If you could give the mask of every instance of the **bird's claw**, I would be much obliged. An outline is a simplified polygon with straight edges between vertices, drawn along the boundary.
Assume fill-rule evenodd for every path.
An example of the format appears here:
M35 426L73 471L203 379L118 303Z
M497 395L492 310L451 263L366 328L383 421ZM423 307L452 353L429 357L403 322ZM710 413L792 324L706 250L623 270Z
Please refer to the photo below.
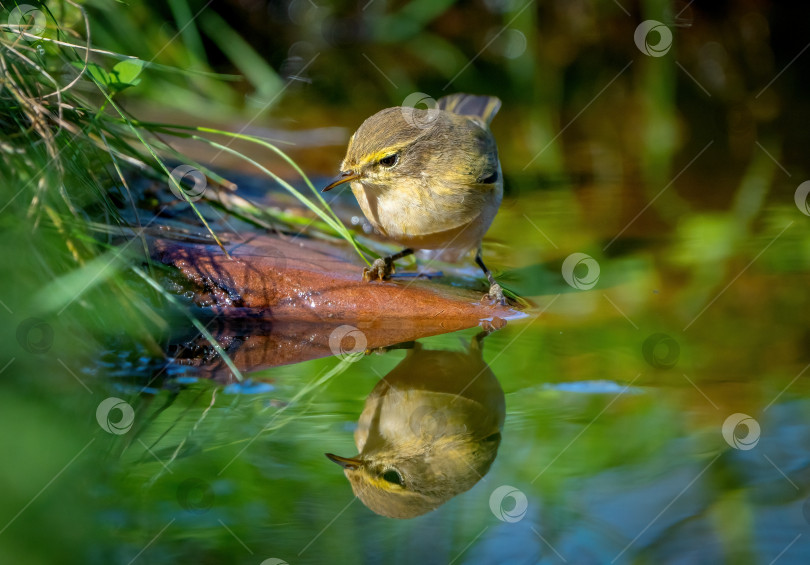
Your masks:
M364 282L377 281L377 280L381 281L390 278L395 271L393 261L387 260L387 258L379 258L375 260L370 268L364 268L362 278Z
M486 301L491 305L497 305L506 306L507 304L503 291L500 285L494 282L490 287L489 292L482 297L482 302Z

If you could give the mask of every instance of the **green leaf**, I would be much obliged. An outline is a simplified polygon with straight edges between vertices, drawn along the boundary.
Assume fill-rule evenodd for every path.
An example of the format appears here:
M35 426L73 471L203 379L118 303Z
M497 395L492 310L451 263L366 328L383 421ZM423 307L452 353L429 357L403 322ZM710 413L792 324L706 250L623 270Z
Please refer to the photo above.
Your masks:
M119 91L131 86L139 84L141 80L139 76L141 73L145 64L143 60L134 58L121 61L114 66L110 74L111 80L110 84L113 89Z
M87 72L93 80L105 86L109 86L111 81L109 73L102 67L97 64L91 62L87 64ZM73 62L72 65L80 70L84 69L84 64L81 62Z

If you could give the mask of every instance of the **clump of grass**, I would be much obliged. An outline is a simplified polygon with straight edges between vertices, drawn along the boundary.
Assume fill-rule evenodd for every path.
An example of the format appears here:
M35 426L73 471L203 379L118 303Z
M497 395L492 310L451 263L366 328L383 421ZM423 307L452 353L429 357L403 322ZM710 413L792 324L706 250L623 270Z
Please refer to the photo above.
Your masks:
M145 72L186 72L92 46L87 11L74 1L66 0L42 4L27 14L0 13L0 60L0 182L8 195L0 211L4 232L35 234L43 229L52 235L47 248L33 243L31 249L19 252L33 254L40 269L40 290L33 294L38 312L60 313L73 303L113 302L131 333L147 339L168 325L155 299L162 305L180 306L155 282L144 233L160 213L146 217L130 187L130 180L139 176L152 178L185 200L202 225L227 256L227 251L180 179L171 173L169 162L186 164L206 175L207 193L218 205L260 225L292 225L300 223L232 195L233 184L215 172L173 149L170 138L189 138L241 158L284 188L320 219L309 228L343 238L368 262L351 232L342 223L298 165L268 139L199 126L193 127L139 121L127 109L123 92L136 92ZM237 139L259 145L294 168L313 195L304 194L265 166L230 147L230 141ZM144 287L131 284L132 273L157 292L150 297L143 296ZM125 218L117 195L122 194L132 213ZM199 323L195 324L215 347L219 347ZM94 288L102 285L105 291L87 296ZM241 378L235 366L226 359L237 378ZM142 245L131 246L138 237ZM145 262L151 269L139 268Z

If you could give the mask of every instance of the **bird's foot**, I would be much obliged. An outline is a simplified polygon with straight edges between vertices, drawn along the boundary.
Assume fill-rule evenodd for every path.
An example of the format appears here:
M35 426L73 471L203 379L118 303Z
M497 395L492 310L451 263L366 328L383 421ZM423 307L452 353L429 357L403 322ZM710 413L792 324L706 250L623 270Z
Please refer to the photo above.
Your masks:
M500 285L494 282L490 287L489 292L482 297L482 302L487 302L491 305L496 305L506 306L507 304L503 291Z
M370 268L364 268L362 278L364 282L376 281L377 280L381 281L390 278L395 271L393 261L387 258L379 258L375 260Z

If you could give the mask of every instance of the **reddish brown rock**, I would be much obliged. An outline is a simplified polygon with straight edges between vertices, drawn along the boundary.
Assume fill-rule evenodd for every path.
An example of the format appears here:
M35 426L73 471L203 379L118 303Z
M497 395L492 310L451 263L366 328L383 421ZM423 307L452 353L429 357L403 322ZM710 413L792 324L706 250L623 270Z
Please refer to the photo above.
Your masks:
M483 325L501 327L504 320L521 314L511 308L480 304L481 292L459 289L438 282L410 278L392 281L367 283L361 280L362 266L359 259L340 248L309 239L295 239L266 235L250 235L246 241L226 244L230 259L216 246L166 239L156 239L151 242L154 259L177 269L182 278L187 280L195 302L207 312L231 321L219 324L215 335L240 369L247 371L331 355L354 348L352 336L343 338L353 343L334 343L334 333L342 324L349 324L362 332L366 350L371 350L422 337Z

